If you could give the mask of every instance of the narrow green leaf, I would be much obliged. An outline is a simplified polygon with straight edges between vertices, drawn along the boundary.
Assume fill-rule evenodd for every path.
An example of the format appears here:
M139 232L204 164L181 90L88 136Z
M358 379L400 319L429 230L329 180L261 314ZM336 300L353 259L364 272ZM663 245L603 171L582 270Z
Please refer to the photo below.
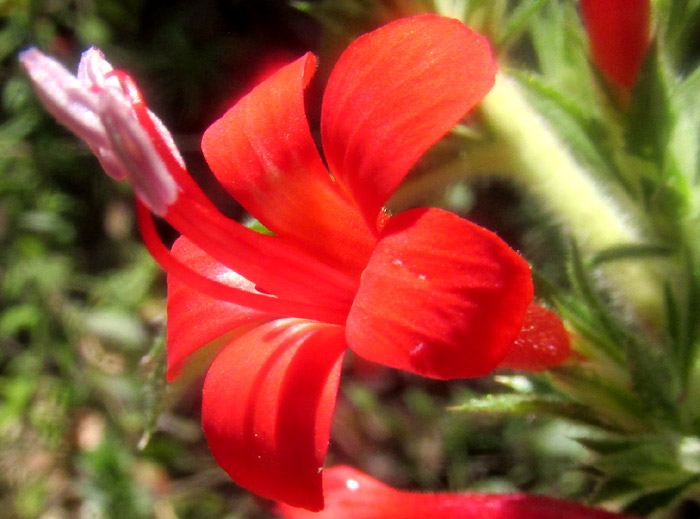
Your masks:
M691 254L687 254L685 262L685 278L686 299L683 311L683 332L680 340L677 345L677 356L681 373L682 385L684 389L689 385L689 378L694 366L700 344L700 331L697 318L700 312L700 273L698 272Z
M565 3L550 0L532 19L530 25L533 48L540 68L544 76L550 78L558 90L566 92L588 110L595 107L591 71L585 49L585 41L576 6L571 3Z
M572 283L577 289L578 293L591 311L591 316L595 318L595 325L599 325L602 333L606 334L611 340L594 345L604 347L608 345L613 348L604 351L616 361L621 362L624 357L621 347L626 334L612 319L610 309L600 298L594 288L588 272L576 243L572 240L570 248L570 254L569 271Z
M143 403L146 420L145 418L144 430L138 444L139 451L145 449L150 440L156 425L157 420L164 408L165 396L167 390L166 371L167 367L166 346L165 334L161 334L156 340L148 354L142 359L141 364L147 372L146 379L143 389Z
M275 234L271 231L260 222L256 218L251 217L246 220L243 223L246 227L257 232L261 234L269 235L273 235Z
M620 437L606 436L604 437L579 437L573 438L579 443L588 449L600 455L607 455L620 452L629 448L635 445L635 441L628 437Z
M553 282L536 269L533 269L533 277L538 295L555 307L558 314L582 337L589 343L593 345L608 357L614 359L621 365L624 361L624 356L615 338L610 336L598 323L590 307L580 295L572 293L569 287L563 287ZM569 261L567 267L570 279L572 275L572 269Z
M598 427L604 425L583 406L557 398L552 397L511 394L489 395L479 398L474 398L462 404L449 408L450 410L471 413L491 415L527 415L531 414L553 416L567 419Z
M667 506L677 499L692 485L698 481L699 476L693 476L683 483L676 486L648 493L634 500L626 505L624 509L624 513L642 516L646 516L659 509Z
M604 478L606 474L596 467L592 465L588 464L581 464L576 467L577 471L589 476L594 479Z
M623 244L612 247L600 251L591 258L591 265L595 267L608 262L624 260L643 260L650 257L663 257L668 256L674 252L670 247L664 245L648 244Z
M576 367L559 369L550 373L553 387L564 400L571 400L585 407L603 424L603 428L612 432L627 434L631 432L637 433L647 429L648 414L637 397L629 391L625 380L621 382L625 385L618 385L609 380L604 379L594 372Z
M535 386L530 378L522 375L507 376L501 375L496 375L494 378L495 381L519 393L526 394L532 394L535 390Z
M672 345L675 345L680 343L683 336L683 330L681 326L681 320L679 306L670 284L667 281L664 285L664 302L667 333Z
M563 141L567 142L577 159L587 166L602 179L613 179L621 185L625 191L632 193L634 189L629 180L625 178L613 159L613 153L610 149L613 138L605 124L594 117L595 113L569 94L565 94L544 80L541 76L516 70L508 70L510 74L518 80L532 105L548 122Z
M679 91L689 105L696 114L700 111L700 96L696 95L699 90L700 92L700 66L697 66L693 71L689 73L679 85Z
M640 489L639 485L625 478L605 478L595 489L591 498L591 503L601 503L606 501L615 500L633 493L638 493Z
M664 49L665 53L672 57L675 65L682 66L689 55L693 55L693 50L697 40L697 18L700 7L698 0L657 0L655 10L658 14L658 23L660 30L663 34Z
M512 394L507 394L503 395L487 395L477 398L473 398L462 404L449 408L452 410L474 413L493 414L527 414L532 413L537 406L547 406L554 405L556 402L552 400L545 400L541 397L537 397Z
M632 95L626 121L626 137L628 149L630 153L655 164L662 164L665 154L671 128L675 117L670 100L670 79L660 59L657 46L652 46L648 53L641 69L637 83L632 91Z
M505 27L500 33L496 41L496 46L504 50L511 46L521 35L527 28L532 16L545 5L548 0L532 0L521 2L517 5L512 14L508 19Z
M515 77L526 90L529 96L530 96L541 105L547 102L556 107L583 128L588 128L591 122L590 115L576 100L565 94L546 81L544 77L535 73L518 69L507 69L508 75Z
M678 412L675 402L675 397L679 391L679 383L669 359L660 348L646 341L642 341L633 337L628 337L624 344L633 387L636 392L649 411L656 414L660 417L676 422L679 420Z
M674 0L667 3L669 10L667 29L670 34L681 32L684 25L689 3L688 0Z
M693 172L688 170L690 183L696 186L700 181L700 97L698 93L700 89L700 66L697 66L678 86L678 98L676 102L681 106L680 112L683 119L682 130L688 132L684 134L677 130L676 145L677 155L680 159L684 157L688 168L692 169L692 163L696 164Z

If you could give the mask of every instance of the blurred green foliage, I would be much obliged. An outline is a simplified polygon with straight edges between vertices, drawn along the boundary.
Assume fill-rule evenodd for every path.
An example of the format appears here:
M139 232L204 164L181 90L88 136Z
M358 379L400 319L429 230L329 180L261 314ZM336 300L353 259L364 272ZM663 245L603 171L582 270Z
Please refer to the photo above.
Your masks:
M669 126L697 123L697 69L676 85L651 56L643 80L651 83L635 95L627 126L650 130L633 135L628 143L647 163L664 154L668 168L631 176L606 146L599 105L592 102L599 88L583 51L583 36L573 3L546 0L453 2L420 0L295 2L295 9L280 0L176 1L163 5L137 0L35 1L8 0L0 4L0 264L0 519L42 518L197 519L270 518L265 505L238 487L214 464L199 426L199 380L167 386L164 377L165 277L141 246L134 228L130 189L107 178L88 151L42 110L17 62L17 52L33 44L72 67L87 46L99 45L111 61L134 76L150 106L171 128L193 175L204 183L208 177L198 149L201 131L271 67L313 49L322 53L321 79L350 39L391 19L447 5L464 7L460 14L489 35L503 57L536 70L533 74L516 73L531 103L574 148L578 159L657 215L655 232L666 241L676 237L675 219L684 207L670 196L687 189L681 180L685 134L678 129L667 142ZM333 425L329 464L349 463L393 485L424 490L528 491L585 500L602 474L591 465L595 453L615 452L609 471L666 453L666 445L627 438L591 438L585 426L632 399L618 388L596 386L595 374L562 370L558 380L509 376L446 383L425 380L349 358ZM645 345L610 313L609 301L588 285L591 268L624 257L666 254L666 247L608 250L596 258L582 258L569 251L571 278L566 278L565 239L539 205L506 182L482 179L455 187L454 180L464 176L464 163L448 158L458 146L476 150L492 173L505 159L489 152L480 129L462 125L421 163L393 204L441 203L495 229L524 252L553 287L550 291L586 340L612 345L607 354L619 360L630 353L617 350L622 336L640 356ZM698 24L682 23L697 11L698 1L677 2L694 12L685 14L670 2L658 1L673 63L690 71ZM634 108L651 104L644 92L662 97L670 91L693 100L691 113L666 109L675 118L653 127ZM649 384L646 370L658 360L645 357L634 380L659 410L674 398L676 387ZM668 334L691 350L697 344L695 316L679 311ZM600 501L615 499L632 485L644 484L630 475L596 487ZM603 413L592 417L583 396L565 402L565 387L576 379ZM691 483L675 480L656 485L670 493L653 502L673 502ZM687 293L669 286L669 312L683 298L697 298L690 284ZM680 444L692 466L700 448L689 440ZM440 172L421 184L421 174L441 166ZM698 512L689 500L679 514ZM697 280L697 266L689 265L688 279ZM562 297L561 288L575 290L575 297ZM678 467L661 466L658 474L670 473ZM664 183L648 180L653 174L663 174ZM652 188L668 187L661 195Z
M217 468L208 452L199 425L196 383L167 400L164 373L164 276L144 249L134 228L130 189L107 178L89 151L44 113L16 59L19 52L29 46L37 46L73 68L82 50L94 44L102 48L116 65L122 65L139 79L148 100L172 127L193 170L202 169L197 138L209 123L248 88L261 63L278 53L300 54L315 43L310 20L279 2L173 2L166 6L139 1L6 1L0 5L0 82L2 86L0 115L0 518L37 518L260 517L266 515ZM162 414L166 401L175 407Z

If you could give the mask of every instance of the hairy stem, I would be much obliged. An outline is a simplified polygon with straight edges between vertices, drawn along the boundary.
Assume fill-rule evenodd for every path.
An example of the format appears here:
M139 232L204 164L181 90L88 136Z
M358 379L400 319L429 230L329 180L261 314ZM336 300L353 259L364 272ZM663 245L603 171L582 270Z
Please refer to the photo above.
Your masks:
M646 241L639 230L616 202L575 159L572 154L540 115L526 101L515 80L501 73L494 88L480 105L487 124L510 157L512 167L504 171L512 180L521 184L540 200L586 253L595 253L613 246L642 243ZM663 316L663 301L661 285L649 263L632 260L611 263L604 267L605 280L614 293L619 296L624 307L649 323L659 324Z

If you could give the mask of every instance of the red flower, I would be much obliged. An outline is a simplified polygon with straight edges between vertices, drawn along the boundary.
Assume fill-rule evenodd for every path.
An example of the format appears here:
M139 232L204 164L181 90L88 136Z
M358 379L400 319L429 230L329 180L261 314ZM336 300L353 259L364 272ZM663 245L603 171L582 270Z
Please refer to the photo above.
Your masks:
M326 507L321 513L314 513L284 504L277 504L277 513L287 519L500 519L625 519L621 515L583 506L573 502L538 495L516 494L481 494L413 493L394 489L350 467L339 466L325 470L323 475L326 498Z
M650 42L650 0L581 0L582 13L590 41L594 63L609 81L625 90L631 89L634 85L640 68Z
M85 53L77 78L34 49L21 57L44 101L57 118L86 140L113 177L129 179L137 189L139 222L148 248L168 272L168 380L176 378L189 356L206 345L214 359L204 382L202 421L214 457L237 483L265 497L317 511L323 507L321 476L343 357L347 346L366 359L438 379L473 377L491 372L506 356L527 318L528 329L506 365L540 370L563 361L569 351L568 339L557 317L532 305L532 282L528 264L493 233L441 209L415 209L390 217L382 208L415 161L490 90L497 70L486 41L457 21L430 14L397 21L356 40L341 57L329 80L323 102L321 131L327 169L317 150L305 116L303 92L316 66L311 53L284 67L252 91L209 128L202 139L205 157L222 186L275 235L261 235L223 216L188 175L166 128L148 111L128 75L112 69L95 49ZM158 238L148 209L164 217L182 234L170 252ZM551 356L538 342L544 336L557 351Z

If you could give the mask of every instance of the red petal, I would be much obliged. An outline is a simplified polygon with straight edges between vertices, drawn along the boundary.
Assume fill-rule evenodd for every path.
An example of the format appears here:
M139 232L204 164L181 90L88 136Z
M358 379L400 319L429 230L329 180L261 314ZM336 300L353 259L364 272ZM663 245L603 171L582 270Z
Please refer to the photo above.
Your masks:
M321 160L310 132L304 109L303 91L313 74L316 61L314 55L309 54L282 68L247 95L206 131L201 144L205 158L221 183L248 211L276 234L292 239L306 248L358 274L370 254L375 240L358 211L332 180Z
M621 515L583 506L577 503L541 496L521 494L500 495L485 494L412 493L394 489L352 468L340 466L325 470L323 479L326 498L326 508L319 513L313 513L283 504L278 504L276 512L286 519L480 519L625 519Z
M365 272L347 321L347 337L349 346L360 355L371 360L433 378L446 379L480 376L493 370L512 344L523 325L526 309L532 298L533 290L530 270L527 263L494 234L451 213L437 209L417 209L402 213L392 218L386 226Z
M378 212L415 162L426 150L457 123L493 86L497 66L492 57L488 42L456 20L434 15L420 15L391 23L356 40L343 54L332 73L324 96L321 127L325 155L333 175L345 184L362 209L368 222L373 224Z
M204 431L217 463L240 485L261 496L316 511L323 507L321 471L328 445L330 424L335 402L345 344L341 327L296 319L285 319L263 324L233 341L214 361L205 379L202 416Z
M221 301L204 295L178 280L176 276L169 275L167 304L168 318L167 333L168 381L174 380L179 374L187 357L203 346L217 338L242 326L271 317L269 314L242 306ZM255 293L253 284L210 257L185 237L180 237L173 246L172 251L174 256L194 270L210 278Z
M628 90L634 85L636 77L650 43L650 12L651 8L649 0L581 0L581 8L589 37L594 62L609 81Z
M571 356L570 338L562 322L557 315L533 302L528 307L524 326L514 343L498 367L539 371L562 365Z

